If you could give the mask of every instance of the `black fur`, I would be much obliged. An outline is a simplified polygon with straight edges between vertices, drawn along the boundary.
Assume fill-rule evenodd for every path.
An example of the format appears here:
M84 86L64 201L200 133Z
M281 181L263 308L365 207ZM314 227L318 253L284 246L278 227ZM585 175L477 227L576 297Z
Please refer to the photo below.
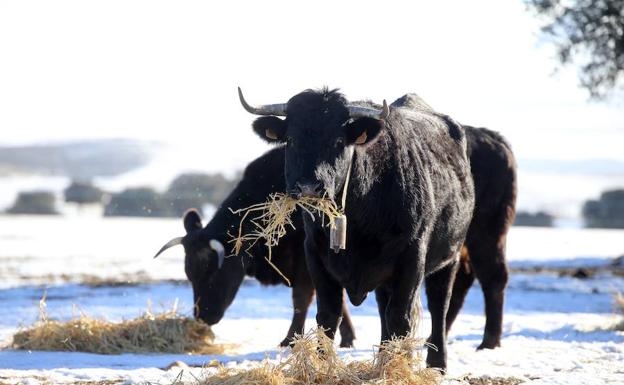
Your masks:
M447 316L447 329L449 329L461 307L468 290L476 277L479 281L484 294L485 303L486 323L483 340L478 349L500 347L505 286L508 279L508 273L505 256L506 238L509 229L514 220L517 185L516 174L516 161L510 146L501 135L488 129L464 126L468 142L468 148L475 188L475 211L468 231L461 265L457 274L450 306Z
M462 260L456 276L446 322L447 332L450 328L462 306L466 295L476 277L480 282L484 295L485 303L486 323L483 340L477 349L500 347L504 296L508 273L505 256L506 237L509 229L514 220L517 189L516 161L510 146L500 134L491 130L464 125L467 142L467 152L469 156L475 191L475 209L465 242L465 248L462 252ZM415 94L407 94L393 103L394 106L401 106L418 110L434 110ZM442 115L443 120L449 118Z
M268 285L287 284L284 280L264 259L268 250L260 242L249 251L249 255L242 251L240 256L231 256L226 258L221 269L218 269L216 253L209 247L210 239L216 239L224 245L229 255L231 247L229 234L237 234L241 217L230 212L229 208L235 209L244 208L257 203L265 201L270 193L284 191L284 152L281 147L268 152L249 164L245 170L242 180L224 201L208 224L203 229L199 214L194 210L188 211L184 217L184 224L187 234L182 241L185 251L185 270L193 288L195 307L195 317L209 324L218 323L233 300L242 282L245 275L254 277L263 284ZM302 334L308 308L314 295L314 289L305 263L303 247L304 231L293 231L282 238L278 246L272 249L272 261L292 283L293 319L286 337L281 343L283 347L290 343L295 333ZM346 305L343 303L344 319L340 326L342 338L341 347L352 347L355 336ZM296 214L294 220L298 229L303 227L300 215Z
M378 131L371 130L367 143L358 147L348 140L348 132L362 120L371 118L350 119L346 101L337 91L303 91L288 102L285 137L285 177L287 190L295 192L298 185L320 184L327 194L339 201L340 191L345 182L348 166L353 164L346 205L347 225L347 249L336 254L329 250L328 229L321 226L321 221L304 216L306 261L317 292L317 322L332 339L340 320L344 287L353 305L360 305L370 291L375 290L380 312L383 340L408 334L416 324L415 309L418 289L425 278L433 324L431 341L438 349L429 349L427 360L429 366L446 368L446 315L458 262L460 248L464 242L474 207L474 191L466 149L466 140L462 127L428 109L405 108L394 106L385 122L377 121Z

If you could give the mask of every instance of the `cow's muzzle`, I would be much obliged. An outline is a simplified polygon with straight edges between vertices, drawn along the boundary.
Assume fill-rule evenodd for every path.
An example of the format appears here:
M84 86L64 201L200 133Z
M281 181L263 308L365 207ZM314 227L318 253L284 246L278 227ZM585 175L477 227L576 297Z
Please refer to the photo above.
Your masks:
M320 183L308 183L304 184L297 182L294 189L289 190L289 195L294 198L311 197L320 197L322 191Z

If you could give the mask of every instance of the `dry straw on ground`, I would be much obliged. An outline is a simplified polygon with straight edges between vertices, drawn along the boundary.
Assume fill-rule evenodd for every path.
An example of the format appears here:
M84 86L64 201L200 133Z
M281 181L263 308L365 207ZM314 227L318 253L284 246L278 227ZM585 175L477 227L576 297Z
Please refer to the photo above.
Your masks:
M411 338L397 339L384 343L381 350L371 360L347 362L338 355L331 341L322 331L316 330L296 339L291 353L276 364L264 360L257 368L244 370L220 367L217 373L201 381L201 385L282 385L286 384L299 385L325 384L330 385L353 385L368 384L401 385L430 385L439 384L442 378L440 372L434 369L423 368L423 361L416 350L423 346L421 342Z
M295 229L291 216L298 207L309 214L314 218L318 213L323 219L327 218L327 226L335 227L334 221L341 213L333 200L322 197L306 197L294 198L284 193L275 193L270 195L266 202L261 203L237 210L229 209L235 214L242 215L237 235L232 237L233 248L232 253L238 256L245 245L245 253L259 241L263 240L268 249L268 255L265 259L279 272L277 268L271 262L271 248L277 245L280 238L284 236L289 228ZM249 218L253 228L252 232L244 233L245 223Z
M220 354L224 352L226 346L213 344L214 335L208 325L178 314L175 308L164 313L154 314L149 310L138 318L115 323L89 317L83 314L66 322L55 321L48 318L44 296L40 303L40 320L34 325L13 335L12 347L19 350L75 351L105 354L136 353L177 353Z

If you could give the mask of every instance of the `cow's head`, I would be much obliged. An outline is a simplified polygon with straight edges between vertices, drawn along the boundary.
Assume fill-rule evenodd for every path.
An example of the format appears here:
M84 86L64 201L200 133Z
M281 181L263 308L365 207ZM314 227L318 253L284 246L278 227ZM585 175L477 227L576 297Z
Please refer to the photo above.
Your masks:
M176 238L169 242L157 253L156 257L170 247L181 244L185 251L185 272L193 287L194 311L194 317L211 325L218 323L233 300L241 284L245 274L243 265L225 257L225 250L223 244L212 236L208 229L203 229L199 213L195 210L189 210L184 216L183 222L187 234L183 237Z
M244 108L251 113L264 116L257 119L253 124L254 131L263 139L270 143L285 143L285 171L287 192L297 196L321 196L325 194L332 198L337 198L346 179L347 172L355 146L364 146L374 141L385 125L384 121L390 112L384 100L382 109L378 109L349 105L345 97L336 90L323 89L318 91L308 90L294 96L285 104L266 105L253 107L246 102L239 87L239 96Z

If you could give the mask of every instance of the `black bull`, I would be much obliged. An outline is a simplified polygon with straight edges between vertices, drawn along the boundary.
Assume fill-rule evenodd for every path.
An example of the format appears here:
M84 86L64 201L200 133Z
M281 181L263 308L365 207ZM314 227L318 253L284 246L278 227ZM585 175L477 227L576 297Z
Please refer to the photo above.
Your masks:
M450 305L453 283L459 264L459 255L472 219L475 192L469 164L465 129L446 116L437 113L411 94L396 102L391 110L384 104L382 111L349 104L340 93L326 90L306 91L291 98L287 104L251 107L240 97L244 107L250 112L261 115L273 115L257 119L253 126L255 132L270 143L285 143L285 179L287 192L297 195L328 196L339 202L341 190L347 191L342 201L349 224L347 231L348 247L335 254L329 250L329 231L312 218L304 214L306 260L317 294L317 322L332 339L340 320L344 287L353 305L359 305L370 291L375 290L381 320L382 340L409 334L415 325L415 308L419 284L425 280L433 331L429 340L438 348L429 348L427 362L429 366L446 368L446 319Z
M486 307L486 325L483 342L478 348L492 348L500 344L504 290L507 279L507 271L505 263L505 237L514 214L516 182L515 177L515 161L509 146L501 136L486 129L465 126L475 191L475 212L469 228L464 251L469 250L471 259L467 259L467 252L462 253L462 263L457 273L447 317L446 328L450 328L476 275L484 292ZM188 233L183 242L186 253L186 273L193 286L197 317L211 324L219 322L227 308L231 303L245 275L255 277L263 284L284 284L283 280L262 258L267 250L255 248L249 251L259 258L234 257L226 258L221 269L217 267L216 257L209 247L209 239L216 239L225 244L231 238L226 234L236 232L240 217L231 214L227 207L239 208L264 201L270 192L285 192L283 167L284 163L284 147L279 147L268 152L248 165L241 181L219 208L212 220L202 229L199 215L192 210L183 219ZM296 229L289 232L273 251L273 261L291 281L294 313L292 322L282 346L289 343L294 333L302 333L308 307L313 296L313 288L302 257L304 233L300 217L296 214ZM355 336L345 306L343 322L339 325L342 336L341 346L350 346ZM418 108L419 100L415 95L406 95L392 105Z

